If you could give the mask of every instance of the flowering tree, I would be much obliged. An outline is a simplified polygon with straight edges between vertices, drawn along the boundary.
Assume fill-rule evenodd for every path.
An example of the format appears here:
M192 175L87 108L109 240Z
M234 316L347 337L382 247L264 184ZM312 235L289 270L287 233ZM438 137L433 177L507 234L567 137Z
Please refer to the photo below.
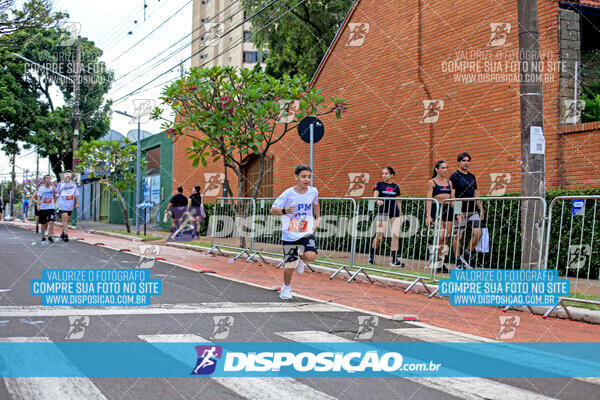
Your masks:
M20 189L24 196L31 198L33 194L39 186L43 181L43 178L40 178L36 179L28 179L24 181L20 184L18 185Z
M278 142L306 116L317 116L334 113L338 119L348 109L345 100L331 97L329 106L319 91L310 87L305 76L275 78L266 74L259 68L239 70L230 66L219 66L210 68L192 68L186 76L163 89L161 100L178 115L174 123L164 123L163 127L169 136L176 140L181 136L188 136L193 139L191 147L187 148L187 153L195 168L201 163L206 166L209 160L215 162L222 159L225 168L233 171L238 179L238 197L243 195L245 182L244 168L251 160L251 153L258 157L260 167L256 185L252 192L252 197L256 197L264 174L266 154L272 146ZM158 119L163 111L157 107L153 113L153 118ZM226 172L224 184L229 195L231 191Z
M77 163L76 172L83 173L87 173L89 178L98 178L102 184L110 190L117 198L121 209L128 234L130 231L127 206L122 193L129 191L134 187L136 176L134 170L131 166L136 162L136 149L129 140L125 139L124 141L107 141L95 140L83 142L75 154ZM141 164L145 164L144 160L140 160Z

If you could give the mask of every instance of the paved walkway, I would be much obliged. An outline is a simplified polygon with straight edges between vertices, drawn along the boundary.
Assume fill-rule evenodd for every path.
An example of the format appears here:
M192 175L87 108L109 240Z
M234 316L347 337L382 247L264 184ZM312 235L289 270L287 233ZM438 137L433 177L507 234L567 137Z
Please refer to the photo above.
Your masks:
M343 279L330 280L328 274L314 273L308 271L301 275L294 275L292 287L298 294L392 316L396 314L410 314L417 315L420 321L432 325L488 338L495 339L500 329L499 316L514 315L520 317L520 323L513 341L526 342L596 342L600 336L600 326L581 322L552 318L544 320L541 316L515 311L503 313L501 309L486 307L452 307L446 298L428 298L422 294L412 293L405 294L399 290L374 284L355 282L349 284ZM266 287L281 286L283 271L270 264L250 263L221 256L207 255L203 252L160 245L160 257L165 258L167 262L175 263L190 269L200 271L208 269L213 270L219 275ZM78 237L91 244L101 243L117 249L128 249L135 254L139 254L139 242L89 233L83 230L72 231L71 237ZM14 223L32 230L33 224ZM278 300L277 294L274 290L273 297L274 301Z

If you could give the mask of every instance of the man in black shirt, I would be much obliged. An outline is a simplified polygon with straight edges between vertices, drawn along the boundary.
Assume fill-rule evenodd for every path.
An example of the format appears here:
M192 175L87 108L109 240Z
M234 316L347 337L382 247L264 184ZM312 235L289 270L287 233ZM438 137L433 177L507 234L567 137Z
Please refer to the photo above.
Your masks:
M458 218L454 223L455 233L453 240L453 245L454 253L457 257L456 264L456 268L471 268L471 254L477 245L481 237L481 222L484 218L484 211L480 200L455 202L461 209ZM456 199L465 198L478 198L477 184L475 176L468 171L470 164L471 158L468 153L464 152L457 156L458 170L451 175L449 179L452 183L455 193ZM460 244L462 236L467 225L472 225L472 236L467 250L462 255L460 249ZM479 208L479 213L475 210Z
M176 189L178 193L172 196L166 210L172 209L172 227L171 231L173 232L176 225L178 225L183 215L186 211L188 206L188 199L183 193L183 187L181 186Z

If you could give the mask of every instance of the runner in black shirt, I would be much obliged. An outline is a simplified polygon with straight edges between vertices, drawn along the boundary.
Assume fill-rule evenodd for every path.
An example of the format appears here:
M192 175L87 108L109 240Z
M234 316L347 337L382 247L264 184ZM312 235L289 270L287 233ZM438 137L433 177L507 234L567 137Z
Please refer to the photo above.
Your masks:
M453 245L454 253L457 257L456 264L456 268L471 268L471 253L475 248L481 237L481 222L484 218L484 211L480 200L461 202L461 212L454 224L455 230L455 235L453 239ZM470 164L471 158L468 153L464 152L457 156L458 170L451 175L449 179L452 183L455 193L456 199L465 198L478 198L477 184L475 176L468 171ZM472 225L472 236L467 250L461 256L460 242L465 229L467 225ZM476 205L480 212L476 213Z
M195 237L198 237L200 229L200 225L202 221L206 216L202 202L201 187L197 185L194 188L194 193L191 194L189 198L190 200L188 207L188 212L190 212L195 221L196 228L195 233Z
M374 265L375 251L379 245L384 232L385 232L387 223L391 225L392 237L391 251L392 259L389 266L396 267L402 267L405 265L397 259L398 243L399 230L402 223L402 215L400 209L400 200L395 199L400 193L399 186L392 181L395 173L392 167L385 167L382 172L383 181L375 184L373 197L377 197L390 198L390 200L377 200L377 204L379 205L377 217L377 229L376 236L373 238L369 254L369 264Z
M172 209L172 227L171 231L173 232L176 225L178 225L183 215L186 211L188 206L188 199L183 193L183 187L181 186L176 189L178 193L172 196L166 210Z

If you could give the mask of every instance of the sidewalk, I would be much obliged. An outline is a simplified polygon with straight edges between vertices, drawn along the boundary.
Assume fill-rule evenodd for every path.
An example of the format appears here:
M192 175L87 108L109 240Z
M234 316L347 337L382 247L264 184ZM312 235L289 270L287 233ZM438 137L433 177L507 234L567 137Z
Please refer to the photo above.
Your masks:
M412 293L405 294L401 291L390 287L360 282L346 283L345 279L329 279L329 274L306 272L301 275L295 274L292 283L293 290L301 295L341 304L390 316L401 314L417 315L420 322L495 340L500 328L499 317L510 315L521 317L513 342L596 342L600 336L600 326L592 324L555 318L544 319L540 316L512 310L506 313L497 308L479 307L451 307L448 300L444 298L428 298L422 294ZM210 255L197 251L168 246L163 243L156 243L160 248L160 257L171 263L193 270L213 270L218 275L269 288L281 286L282 270L271 264L251 263L220 256ZM139 254L139 242L77 230L72 232L71 236L83 239L84 243L94 244L99 243L118 250L128 249L134 254ZM30 230L34 228L33 224L13 223ZM276 291L273 291L273 301L279 301Z

